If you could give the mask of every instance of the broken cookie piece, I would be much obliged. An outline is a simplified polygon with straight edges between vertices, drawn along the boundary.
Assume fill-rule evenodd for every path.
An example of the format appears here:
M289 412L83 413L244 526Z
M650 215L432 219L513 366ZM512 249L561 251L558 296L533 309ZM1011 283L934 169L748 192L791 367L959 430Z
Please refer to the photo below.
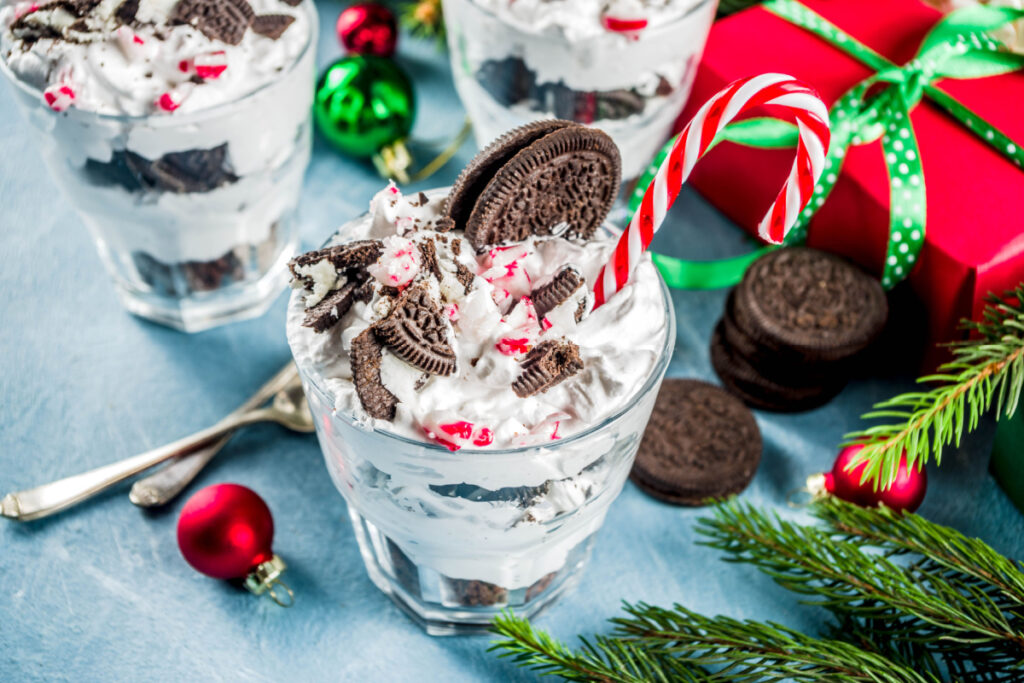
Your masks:
M410 287L404 291L386 318L377 325L377 335L394 353L408 363L428 373L445 376L454 373L456 366L456 358L448 340L447 325L441 308L431 295L427 283L420 283Z
M553 340L544 341L532 348L521 362L522 372L512 385L514 391L521 399L545 392L583 369L583 362L579 353L579 347L573 342L564 339L559 341Z
M398 399L382 383L380 372L382 357L382 346L372 326L363 331L352 340L350 351L350 359L353 381L358 396L367 414L374 418L390 421L394 419Z

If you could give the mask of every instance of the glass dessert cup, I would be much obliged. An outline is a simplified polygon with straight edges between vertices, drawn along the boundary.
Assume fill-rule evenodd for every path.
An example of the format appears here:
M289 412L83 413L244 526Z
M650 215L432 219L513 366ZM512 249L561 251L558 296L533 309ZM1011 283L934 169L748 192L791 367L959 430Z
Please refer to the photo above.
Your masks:
M611 416L584 430L550 443L499 450L448 450L443 446L368 427L351 414L336 411L330 384L305 353L294 354L316 424L316 431L330 476L345 499L364 563L372 581L432 636L484 632L495 615L510 607L520 616L534 617L577 583L610 504L618 496L629 473L673 350L675 335L674 313L669 292L662 281L660 288L666 334L657 358L637 391ZM288 305L302 312L302 294L297 290ZM364 219L357 219L338 232L343 236Z
M480 146L510 129L538 119L556 118L573 120L602 129L612 137L622 153L623 177L628 180L640 176L669 134L690 93L696 70L717 6L717 0L694 0L681 16L661 25L655 25L634 36L610 32L571 42L560 29L538 30L505 18L480 5L478 0L444 0L444 13L456 90L469 114Z
M190 333L263 314L289 280L286 265L298 247L297 209L302 182L311 151L311 106L315 77L316 11L309 2L303 4L312 28L300 56L269 83L241 97L194 113L121 116L69 108L59 113L50 109L39 90L19 79L0 58L0 66L36 138L51 176L78 212L94 238L100 256L126 309L137 315Z

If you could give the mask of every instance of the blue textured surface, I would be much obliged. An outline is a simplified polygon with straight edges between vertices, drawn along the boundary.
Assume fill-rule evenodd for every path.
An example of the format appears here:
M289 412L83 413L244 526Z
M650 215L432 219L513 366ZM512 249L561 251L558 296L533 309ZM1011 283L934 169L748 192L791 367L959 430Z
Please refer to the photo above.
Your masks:
M183 499L152 515L129 504L126 485L56 518L23 525L0 521L0 680L43 680L527 680L531 678L487 653L488 638L429 638L369 583L339 496L328 479L315 439L262 425L241 432L203 476L200 484L230 481L250 486L267 500L278 524L275 548L290 564L287 577L298 598L290 611L191 571L177 551L174 528ZM206 426L240 403L289 357L284 335L284 296L264 318L189 337L136 319L121 311L86 231L67 203L59 200L5 85L0 93L0 231L4 235L0 276L0 492L19 490L135 454ZM655 503L629 484L612 509L580 586L539 620L560 638L603 630L623 599L682 603L699 611L773 620L813 630L821 617L748 567L721 564L713 551L694 545L693 520L702 513ZM795 417L757 414L766 442L762 467L744 497L792 516L784 497L810 473L829 467L836 444L873 402L908 386L905 380L855 382L827 407ZM1024 522L986 471L992 429L987 425L935 470L923 514L985 539L1005 554L1024 555ZM336 226L363 210L381 184L368 166L340 158L318 142L304 197L304 244L315 246ZM457 130L462 115L445 57L428 44L405 42L400 60L413 76L420 96L419 137L443 137ZM685 192L655 247L677 256L725 256L746 248L737 230L693 194ZM711 378L706 342L723 305L724 292L677 292L679 328L671 375ZM341 4L322 1L321 65L338 55L331 26ZM447 185L472 153L470 145L428 185Z

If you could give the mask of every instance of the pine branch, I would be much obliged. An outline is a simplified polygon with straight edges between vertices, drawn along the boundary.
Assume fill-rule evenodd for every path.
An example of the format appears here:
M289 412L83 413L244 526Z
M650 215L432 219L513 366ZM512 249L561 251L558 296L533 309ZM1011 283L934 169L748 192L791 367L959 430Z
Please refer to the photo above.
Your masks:
M1017 563L1002 556L982 542L914 515L858 507L828 498L812 509L828 528L795 525L736 502L719 505L713 518L700 520L697 530L709 539L705 544L725 551L727 561L751 563L789 589L830 610L838 620L826 639L811 637L776 624L703 616L676 604L671 610L644 604L624 605L628 616L612 620L615 632L584 643L577 653L508 613L496 622L496 631L507 638L492 647L525 667L572 680L630 682L641 680L734 681L744 683L776 681L868 683L937 682L945 672L957 681L1002 683L1024 679L1024 574Z
M682 681L698 683L721 681L744 683L773 681L863 683L932 683L940 680L928 672L923 673L840 640L820 640L776 624L736 620L725 617L708 618L677 605L670 611L642 603L623 607L630 617L611 620L617 627L613 636L599 636L592 643L581 637L582 649L574 652L542 631L534 630L527 621L507 613L495 620L494 631L508 639L493 643L491 650L503 650L500 655L543 675L557 675L567 680L633 683L652 681Z
M920 383L935 385L927 391L910 392L876 404L873 411L863 415L864 419L890 419L896 422L872 426L846 435L845 445L856 443L866 444L849 467L866 462L862 479L874 481L876 487L887 488L895 478L903 451L907 453L907 466L920 468L931 459L940 464L943 448L952 444L959 447L963 433L976 430L982 416L995 406L996 418L1012 416L1017 407L1024 382L1024 283L1006 296L1012 300L1008 303L991 296L981 323L964 322L964 327L976 333L978 338L949 345L955 359L942 366L937 374L918 378Z
M577 653L542 631L535 630L527 620L507 612L495 619L492 631L507 638L494 642L488 651L500 651L499 658L507 658L542 675L555 675L571 681L599 681L603 683L643 683L649 681L682 681L688 683L703 683L711 680L707 673L695 667L689 667L676 660L648 650L641 644L600 636L591 642L581 637L582 649Z
M679 657L687 662L713 668L712 679L748 683L767 681L793 681L798 683L822 681L889 683L921 683L940 680L840 640L818 639L770 622L741 621L721 616L709 618L676 605L670 610L641 603L623 607L631 617L611 620L617 627L615 635L626 642L645 643L650 648Z
M831 499L815 505L819 516L832 524L831 531L795 525L736 503L719 506L714 519L701 519L697 530L710 539L705 544L725 551L727 561L752 563L789 590L812 597L804 602L828 608L841 620L854 617L870 625L875 642L887 640L922 644L949 664L961 664L979 672L1007 672L1005 677L989 680L1012 680L1024 676L1024 575L1018 566L980 541L912 515L901 515L885 509L863 509Z

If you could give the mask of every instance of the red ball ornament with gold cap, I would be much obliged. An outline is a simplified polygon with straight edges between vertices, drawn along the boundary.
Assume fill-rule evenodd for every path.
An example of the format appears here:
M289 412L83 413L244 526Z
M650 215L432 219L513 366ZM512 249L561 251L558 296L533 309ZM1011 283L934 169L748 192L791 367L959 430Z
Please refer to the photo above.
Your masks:
M842 500L866 507L874 507L881 503L895 510L915 511L922 504L927 488L927 475L924 469L909 468L907 464L906 451L902 454L895 478L888 488L876 490L871 480L861 482L862 475L867 463L862 462L850 467L856 456L865 446L858 444L843 448L838 455L831 471L813 475L807 479L807 487L813 496L833 495Z
M213 578L242 581L245 588L258 595L265 593L281 606L291 606L294 600L292 590L279 579L286 567L284 561L272 551L274 525L270 510L262 498L249 488L235 484L216 484L200 490L188 500L182 510L178 521L177 536L179 547L186 561L197 571Z

